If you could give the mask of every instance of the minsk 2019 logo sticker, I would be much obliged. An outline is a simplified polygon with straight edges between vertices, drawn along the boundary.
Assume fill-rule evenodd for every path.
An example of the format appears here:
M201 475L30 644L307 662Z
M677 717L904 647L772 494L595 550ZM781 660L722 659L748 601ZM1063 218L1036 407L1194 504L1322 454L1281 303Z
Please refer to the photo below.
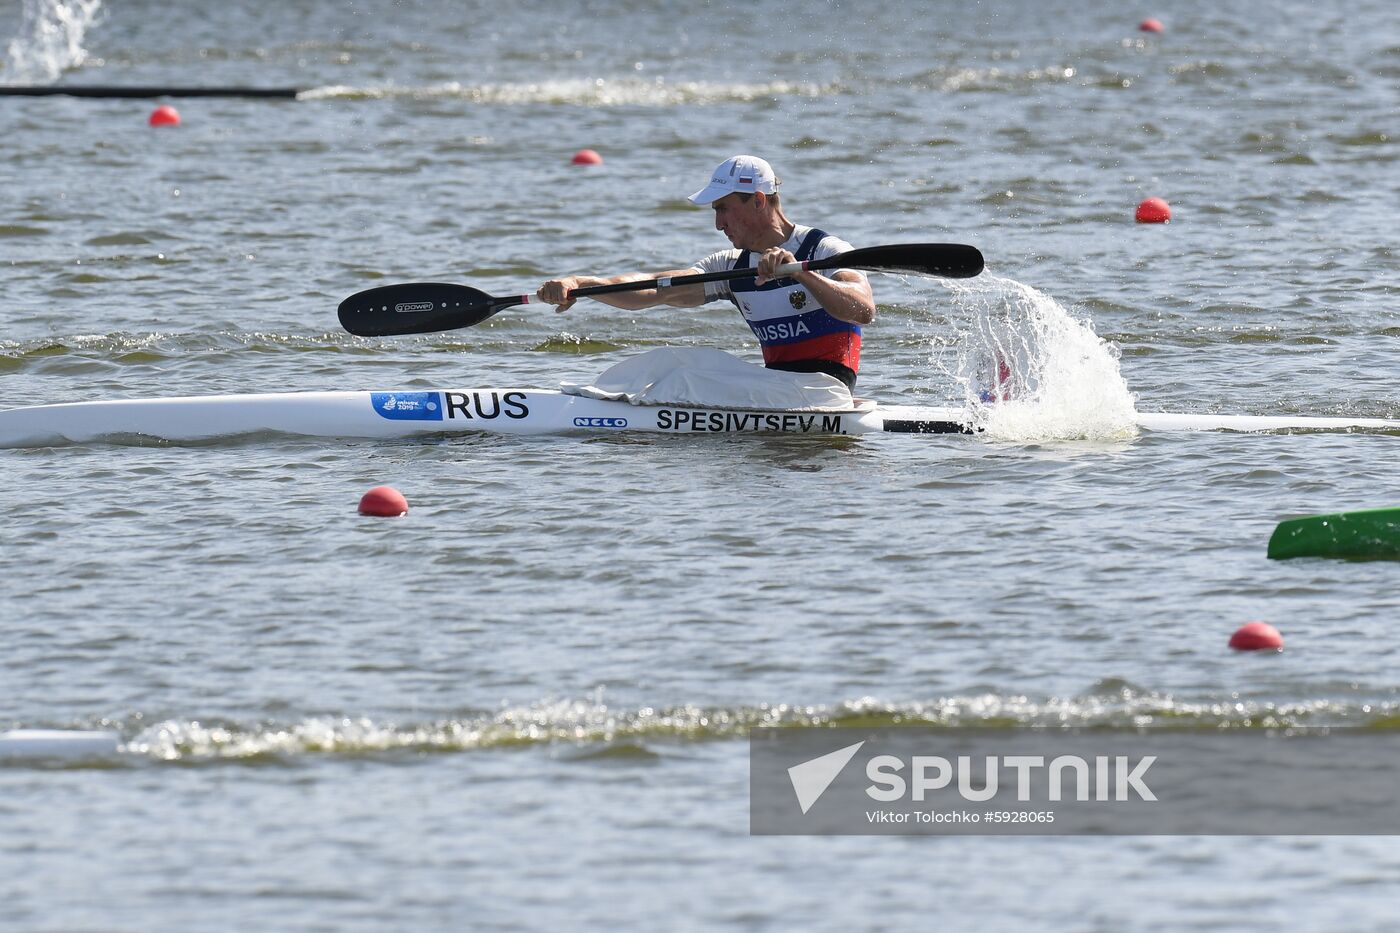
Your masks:
M439 421L443 420L443 408L439 392L373 392L371 395L373 408L381 417L392 420L410 420Z

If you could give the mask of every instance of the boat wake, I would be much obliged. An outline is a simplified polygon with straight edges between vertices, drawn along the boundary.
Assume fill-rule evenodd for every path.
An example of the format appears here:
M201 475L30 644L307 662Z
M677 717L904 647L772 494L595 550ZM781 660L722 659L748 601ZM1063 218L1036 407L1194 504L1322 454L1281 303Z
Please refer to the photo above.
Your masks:
M296 95L298 100L335 100L436 99L463 100L482 105L532 105L543 104L591 107L667 107L749 101L780 97L822 97L841 92L840 86L803 82L776 81L748 82L668 81L662 78L646 80L632 77L610 78L597 77L514 83L463 84L455 81L431 85L325 86L303 90Z
M1097 336L1088 321L1077 318L1047 294L1010 279L984 275L974 280L943 280L939 283L952 295L955 312L951 317L956 339L935 345L931 361L939 377L960 388L972 424L988 438L1021 442L1047 440L1117 440L1134 437L1139 421L1134 398L1120 372L1118 349Z
M82 64L86 58L83 42L87 30L97 19L102 0L24 0L18 34L7 43L4 66L0 73L0 81L6 84L37 85L51 84L66 70Z
M1251 731L1350 727L1386 732L1400 728L1400 710L1394 702L1318 699L1282 702L1225 698L1180 698L1109 679L1076 696L1038 698L992 693L944 696L926 700L891 701L865 696L829 705L764 704L726 707L692 705L619 708L604 702L601 692L586 698L550 700L417 722L401 722L358 715L314 716L284 722L190 719L103 721L91 725L102 731L24 733L42 736L48 748L16 748L9 757L0 743L0 766L23 767L38 760L72 759L74 767L88 766L98 757L110 766L170 762L296 762L311 757L409 756L464 753L535 746L568 746L578 755L650 754L663 743L742 740L756 729L859 727L888 729L934 727L950 730L1088 729L1132 734L1142 729Z

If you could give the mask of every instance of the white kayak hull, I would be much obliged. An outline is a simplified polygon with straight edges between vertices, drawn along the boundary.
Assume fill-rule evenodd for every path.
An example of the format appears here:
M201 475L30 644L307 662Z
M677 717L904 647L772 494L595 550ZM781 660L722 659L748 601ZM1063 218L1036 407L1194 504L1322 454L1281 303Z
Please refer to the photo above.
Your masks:
M336 391L78 402L0 410L0 447L38 447L108 440L194 442L267 433L305 436L355 438L392 438L462 433L545 434L642 432L672 434L747 433L846 435L873 433L974 433L967 413L955 408L875 405L867 403L853 411L761 411L670 405L639 405L535 389L482 389L402 392ZM1138 426L1151 431L1351 431L1400 432L1400 420L1294 416L1237 416L1150 413L1138 415Z
M105 758L118 754L120 737L115 732L32 729L19 729L0 732L0 763L7 760Z
M1259 433L1279 432L1378 433L1400 432L1400 420L1357 417L1300 416L1255 416L1161 413L1137 413L1137 423L1140 428L1158 432L1181 431L1229 431Z
M356 391L285 393L82 402L0 410L0 447L27 447L139 438L187 442L264 433L347 438L391 438L460 433L538 434L647 432L658 433L785 433L831 435L879 432L963 433L969 430L960 412L952 409L867 406L853 411L751 411L663 405L641 406L544 390L485 390L380 392Z

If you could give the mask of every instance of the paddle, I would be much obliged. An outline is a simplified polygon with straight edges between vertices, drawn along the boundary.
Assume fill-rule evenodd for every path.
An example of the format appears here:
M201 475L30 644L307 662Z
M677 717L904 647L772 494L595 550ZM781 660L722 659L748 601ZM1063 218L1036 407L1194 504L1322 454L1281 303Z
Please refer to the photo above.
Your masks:
M52 96L67 96L87 98L124 98L131 99L165 97L185 97L296 98L302 89L291 88L140 86L47 85L43 86L8 86L0 86L0 96L20 96L29 97Z
M376 287L352 295L339 304L339 319L345 330L358 336L383 336L435 332L477 325L505 308L539 301L531 295L495 297L469 287L446 283L407 283ZM904 244L857 249L824 259L791 263L777 268L781 275L789 276L804 270L817 271L845 268L968 279L979 274L984 266L982 254L973 246L954 244ZM569 296L575 298L611 293L688 285L755 276L756 269L749 268L664 278L642 280L574 289Z

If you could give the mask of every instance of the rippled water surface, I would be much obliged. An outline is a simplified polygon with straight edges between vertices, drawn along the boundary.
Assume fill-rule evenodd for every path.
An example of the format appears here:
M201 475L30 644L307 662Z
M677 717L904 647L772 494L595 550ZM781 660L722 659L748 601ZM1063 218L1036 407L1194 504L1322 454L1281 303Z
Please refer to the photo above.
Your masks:
M1056 430L990 437L482 437L380 442L257 437L186 446L109 444L1 451L0 727L115 729L124 751L101 766L0 761L0 899L19 928L895 927L1242 928L1389 928L1400 853L1387 838L765 839L748 836L748 730L764 725L934 723L947 726L1359 725L1392 730L1400 712L1394 564L1265 559L1273 525L1297 514L1394 505L1395 435L1175 434L1102 430L1096 399L1149 411L1400 416L1396 383L1400 18L1392 4L1166 4L1162 35L1139 33L1134 10L1073 3L707 5L610 0L580 5L307 0L211 7L108 0L58 83L300 87L298 100L178 99L180 128L148 129L152 101L0 97L1 404L288 390L554 386L660 345L717 346L755 360L758 348L732 309L622 313L585 301L563 318L531 305L453 333L366 340L339 332L334 306L350 292L392 281L444 280L515 295L554 275L677 268L725 245L707 213L684 202L721 158L751 150L777 165L790 215L862 245L924 240L974 243L988 258L988 275L960 286L876 276L878 320L866 330L860 394L898 402L957 402L964 365L987 334L1030 334L1041 357L1071 375L1043 412ZM1284 654L1230 655L1230 631L1265 618L1285 633ZM412 510L399 521L359 518L357 497L381 482L403 490ZM1149 195L1172 203L1171 225L1134 225L1133 206ZM34 51L19 10L4 9L0 32ZM601 167L568 164L584 146L605 156ZM20 79L13 43L0 82Z

